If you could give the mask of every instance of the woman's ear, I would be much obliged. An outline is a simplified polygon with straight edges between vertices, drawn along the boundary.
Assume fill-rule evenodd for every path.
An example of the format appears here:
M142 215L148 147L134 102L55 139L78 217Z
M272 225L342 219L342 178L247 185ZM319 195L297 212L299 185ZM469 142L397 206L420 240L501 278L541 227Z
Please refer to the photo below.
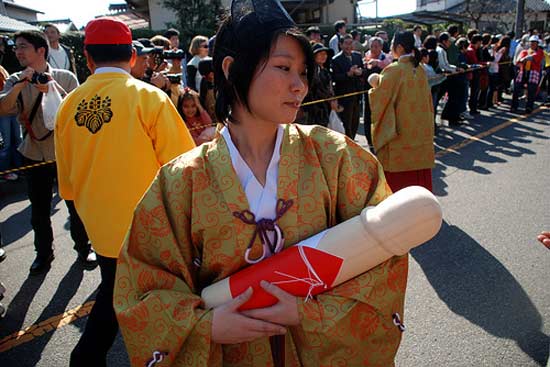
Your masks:
M234 58L230 56L226 56L223 60L222 65L222 69L226 80L229 80L229 73L231 66L234 61Z

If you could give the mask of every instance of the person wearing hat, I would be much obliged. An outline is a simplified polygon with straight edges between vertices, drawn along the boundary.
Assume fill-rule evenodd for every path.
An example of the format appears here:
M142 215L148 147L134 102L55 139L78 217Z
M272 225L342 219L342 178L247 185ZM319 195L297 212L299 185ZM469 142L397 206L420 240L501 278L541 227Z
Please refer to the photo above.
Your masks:
M517 112L519 105L519 97L523 92L525 84L527 87L527 101L525 111L529 115L533 110L539 81L541 77L542 63L544 59L544 54L542 50L539 46L540 40L537 34L529 37L529 48L522 51L518 56L516 64L519 68L519 71L514 81L514 89L511 108L511 112Z
M136 52L136 61L131 70L131 75L136 78L151 84L165 91L169 89L170 84L168 78L163 74L158 72L154 72L151 67L150 62L151 61L150 56L154 49L154 45L148 39L132 40L132 45Z
M107 18L99 18L89 22L85 28L84 51L92 75L62 102L58 112L55 139L58 173L59 192L63 198L73 200L96 249L101 273L101 281L94 305L81 338L71 354L70 366L105 366L107 353L116 337L118 326L113 307L113 290L117 258L136 205L161 166L180 154L195 147L189 132L169 98L164 92L131 76L130 71L135 64L138 52L133 43L130 29L122 22Z
M47 61L49 46L46 36L42 31L28 30L14 33L16 58L26 70L12 74L6 81L0 96L0 115L7 115L17 110L17 119L24 127L27 134L18 148L24 159L24 166L56 160L54 145L54 132L46 127L41 106L42 97L48 92L48 84L40 82L39 78L55 82L54 85L63 97L78 86L78 80L71 71L53 68ZM31 223L33 230L36 256L29 270L30 274L38 274L49 270L51 263L54 259L54 236L51 221L51 212L56 172L56 163L51 163L27 170L27 191L31 206ZM96 256L92 249L86 231L70 198L65 198L69 214L71 237L75 243L74 248L78 254L78 259L90 269L97 266Z
M322 43L321 35L321 31L319 27L317 26L311 26L306 29L305 34L311 42L318 43Z
M330 71L330 62L332 58L333 51L320 43L315 43L312 47L316 68L317 69L304 102L315 101L334 97L334 92L332 84L332 77ZM313 104L303 107L304 113L304 123L313 125L314 124L323 126L327 126L329 122L329 115L331 110L338 110L337 100L332 101Z
M114 305L130 359L134 366L354 366L392 366L403 333L391 316L398 313L402 316L407 275L407 256L395 257L376 268L314 298L296 297L269 283L263 285L265 290L280 300L275 306L241 312L237 310L252 296L250 291L219 307L207 308L200 296L202 289L236 272L262 257L267 257L360 213L364 207L377 204L391 194L380 164L374 156L350 139L323 127L293 124L301 104L308 91L316 67L309 41L300 31L278 0L233 0L231 14L219 28L213 59L217 97L216 110L219 120L225 125L213 140L177 158L162 168L139 204L119 257ZM270 240L263 247L259 237ZM284 244L278 234L284 233Z
M135 64L131 68L131 72L130 72L132 76L138 79L142 79L146 76L146 72L149 67L149 54L153 51L154 47L145 47L140 41L132 40L132 45L136 53L136 60Z

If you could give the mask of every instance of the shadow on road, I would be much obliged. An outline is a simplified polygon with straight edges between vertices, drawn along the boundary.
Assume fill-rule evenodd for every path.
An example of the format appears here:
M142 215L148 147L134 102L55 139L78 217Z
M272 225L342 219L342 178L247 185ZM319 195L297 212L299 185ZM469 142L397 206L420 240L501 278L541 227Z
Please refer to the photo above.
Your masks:
M0 337L4 337L12 333L22 329L28 309L38 291L42 285L48 273L44 273L34 276L29 276L20 287L17 293L10 302L6 315L0 323L1 327Z
M31 220L31 207L30 202L25 208L7 218L1 225L3 245L5 246L17 241L32 231ZM11 203L19 201L24 201L28 200L27 195L21 196L18 194L6 200L1 200L0 208L3 208ZM52 208L51 217L60 210L56 208L62 200L58 194L54 193L51 206Z
M470 236L459 228L444 222L441 230L436 238L411 252L413 258L418 262L430 283L439 296L453 312L465 318L494 336L514 340L523 352L542 365L548 360L548 336L543 333L541 316L521 286L503 265Z
M437 159L433 174L434 195L444 196L448 194L445 178L457 170L472 171L484 175L491 174L490 165L508 162L504 157L516 158L525 155L534 155L534 151L521 145L530 144L536 141L545 141L550 139L549 137L544 135L544 130L538 128L538 125L549 125L543 121L549 114L542 111L520 123L516 123L482 138L466 149L459 149L452 151ZM469 121L467 125L456 130L447 128L440 129L435 139L437 150L442 150L461 142L465 140L464 131L469 135L474 136L502 123L508 121L516 115L503 112L490 116L485 116Z
M49 303L44 309L38 318L33 324L39 323L50 318L64 313L69 303L78 290L83 277L84 269L80 263L74 262L61 281L55 293L53 294ZM35 366L41 359L43 351L54 334L58 326L63 326L61 325L52 324L33 340L6 352L5 358L19 361L19 365L30 366ZM27 309L19 309L14 302L25 288L24 284L18 294L10 304L9 309L16 313L16 317L22 321L24 320ZM16 331L21 329L21 325L18 327L12 326L10 321L10 330ZM33 277L29 277L26 282L30 279L36 279ZM7 316L9 320L13 316Z

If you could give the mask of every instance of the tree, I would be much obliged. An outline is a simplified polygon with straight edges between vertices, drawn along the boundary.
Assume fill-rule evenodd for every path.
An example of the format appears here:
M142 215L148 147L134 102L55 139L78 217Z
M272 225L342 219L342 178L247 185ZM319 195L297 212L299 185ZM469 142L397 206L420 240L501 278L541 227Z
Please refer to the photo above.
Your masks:
M481 20L493 25L488 27L488 30L495 32L502 30L506 31L506 27L507 23L506 18L510 11L509 8L514 1L503 1L481 0L467 0L463 3L464 15L474 23L474 28L479 29Z
M475 0L465 0L465 8L464 13L467 17L471 19L476 29L479 29L479 23L483 15L486 11L489 1Z
M176 19L176 23L170 25L180 30L182 39L188 43L195 35L201 35L210 36L216 33L220 15L224 12L221 4L221 0L161 0L164 7L175 11Z

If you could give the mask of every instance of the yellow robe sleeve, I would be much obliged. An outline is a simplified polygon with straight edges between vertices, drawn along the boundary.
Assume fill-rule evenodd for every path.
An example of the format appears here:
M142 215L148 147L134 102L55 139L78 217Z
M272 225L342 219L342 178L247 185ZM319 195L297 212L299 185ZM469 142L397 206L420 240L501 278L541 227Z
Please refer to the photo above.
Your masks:
M68 154L63 137L62 130L59 124L65 120L59 118L60 113L57 114L56 121L56 132L54 135L55 157L56 157L57 173L58 187L59 193L62 198L66 200L74 200L74 194L70 180L69 170L66 164L66 159ZM62 111L61 107L59 111Z
M155 122L149 132L158 159L161 166L165 164L183 152L190 150L196 146L190 133L181 117L172 103L162 103Z
M380 149L398 136L396 117L396 101L398 94L401 75L399 68L395 65L389 65L381 74L378 88L374 88L369 91L369 101L371 109L372 130L373 144L376 150Z
M189 180L181 179L187 175L171 163L163 168L135 210L134 218L118 260L114 299L114 306L132 366L144 366L154 358L159 362L155 366L183 365L204 366L216 365L215 360L221 358L221 347L211 342L211 312L204 309L195 288L192 242L190 236L189 204L191 200ZM170 176L178 178L171 182ZM179 185L170 185L175 181Z
M393 318L396 313L402 321L408 264L408 255L400 257L394 257L375 268L337 287L310 300L299 299L299 311L302 323L295 331L296 343L302 346L302 357L320 360L321 365L331 366L335 365L350 366L360 365L369 366L392 366L401 338L401 331L393 322ZM344 221L358 214L364 207L378 204L392 193L385 180L383 169L376 159L353 142L348 141L348 147L340 160L337 187L337 221Z

